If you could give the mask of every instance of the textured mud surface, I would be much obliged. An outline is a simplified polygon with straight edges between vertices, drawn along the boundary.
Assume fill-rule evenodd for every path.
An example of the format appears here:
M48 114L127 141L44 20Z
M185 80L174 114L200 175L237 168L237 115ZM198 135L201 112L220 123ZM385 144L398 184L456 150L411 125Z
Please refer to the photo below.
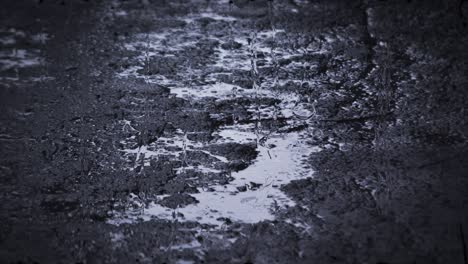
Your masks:
M178 1L22 1L6 3L0 12L0 196L0 259L2 263L395 263L462 263L468 227L467 208L467 89L468 33L465 17L468 6L453 0L438 4L421 1L221 1L182 0Z

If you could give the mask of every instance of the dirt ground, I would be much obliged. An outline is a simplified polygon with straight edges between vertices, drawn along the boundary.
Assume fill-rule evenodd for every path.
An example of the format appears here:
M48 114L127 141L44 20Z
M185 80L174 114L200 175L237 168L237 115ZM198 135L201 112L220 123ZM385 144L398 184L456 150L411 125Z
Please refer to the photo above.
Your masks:
M468 4L461 1L363 1L315 0L304 1L116 0L89 1L79 0L17 0L0 4L0 263L386 263L467 263L468 230L468 149L467 145L468 45Z

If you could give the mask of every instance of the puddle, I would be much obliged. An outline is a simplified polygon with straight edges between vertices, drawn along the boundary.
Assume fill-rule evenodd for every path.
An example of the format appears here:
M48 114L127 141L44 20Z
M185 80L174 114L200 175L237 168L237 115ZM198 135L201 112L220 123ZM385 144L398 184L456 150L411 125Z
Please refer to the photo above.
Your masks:
M281 185L286 184L294 180L313 176L313 171L305 167L305 159L311 154L320 150L309 146L303 133L274 134L256 149L259 153L253 164L240 172L233 172L230 176L234 179L226 185L213 185L203 188L198 188L199 193L190 195L198 200L198 203L174 210L162 206L157 203L153 202L146 206L139 206L139 212L123 217L128 219L114 219L113 223L131 222L139 218L146 220L156 217L159 219L174 220L174 215L178 215L177 221L194 221L205 224L220 226L228 219L233 222L256 223L265 220L273 220L275 210L296 204L279 189ZM259 138L253 126L242 126L238 125L223 128L217 134L221 137L218 142L226 142L247 143L256 142ZM155 156L162 152L152 152L144 148L139 152ZM220 172L210 168L202 167L201 172ZM221 162L228 162L222 157L216 156ZM159 197L161 200L168 195ZM192 169L187 167L180 169Z
M280 102L269 105L252 104L247 110L252 116L247 125L236 124L222 127L213 134L215 140L205 144L188 141L181 131L177 132L173 138L160 138L154 145L129 148L123 150L125 156L135 155L137 161L143 159L146 167L151 159L156 159L163 155L170 155L180 160L186 148L202 151L215 159L217 163L229 163L226 157L215 155L203 149L209 145L227 143L249 144L256 143L258 155L251 165L243 170L236 172L219 171L212 163L194 167L189 164L182 168L176 168L177 172L193 169L203 173L229 173L232 180L227 184L215 184L198 188L199 193L191 194L198 202L181 208L173 209L162 206L159 202L166 196L162 196L147 205L135 200L135 195L128 202L137 205L137 210L128 210L123 214L119 214L109 222L115 224L130 223L138 219L147 220L154 218L172 221L191 221L220 227L227 221L247 223L256 223L262 221L275 219L275 212L282 208L294 206L296 204L280 190L281 186L295 180L313 176L313 172L306 164L306 159L313 153L321 150L310 146L308 139L309 131L283 133L279 130L263 128L258 118L272 120L283 119L290 126L307 123L298 117L308 117L314 114L296 93L270 89L272 83L277 82L268 77L255 89L243 89L236 85L230 84L217 79L216 72L230 74L237 70L256 71L257 67L252 60L252 53L274 54L277 59L303 55L283 50L274 50L266 44L278 33L284 34L284 30L267 30L255 33L255 43L249 45L247 38L254 34L247 29L237 30L232 39L242 45L237 49L225 49L217 47L212 55L213 59L199 72L208 71L204 78L209 84L188 85L176 77L185 76L183 71L176 76L160 75L144 76L137 71L142 68L147 56L159 56L159 51L165 51L167 56L177 56L177 51L192 46L202 37L209 40L217 40L220 44L228 42L230 37L217 37L213 35L202 35L195 29L195 23L190 26L190 34L181 30L170 30L160 33L136 35L134 41L123 45L127 50L140 52L138 63L118 75L122 78L133 77L142 78L147 81L167 85L175 96L194 102L201 102L208 97L218 101L240 98L276 100ZM191 21L209 14L217 21L231 21L231 17L215 15L210 11L198 15L192 14L185 19ZM271 65L275 61L266 57L266 63ZM290 71L299 66L292 63Z
M228 185L211 186L209 191L199 188L200 193L192 194L199 202L199 203L175 210L184 216L178 221L194 221L206 224L219 225L223 223L225 218L235 221L246 223L255 223L265 220L274 220L274 210L287 206L295 206L294 202L279 190L280 186L293 180L312 176L312 171L303 168L303 160L313 152L304 141L300 133L290 133L283 135L278 135L268 140L267 144L276 146L272 148L258 146L259 155L253 164L244 170L232 174L233 180ZM144 214L162 219L172 219L173 210L154 203L144 210ZM255 133L242 134L236 129L222 132L226 136L232 137L234 142L239 142L238 139L245 140L250 139L255 141Z

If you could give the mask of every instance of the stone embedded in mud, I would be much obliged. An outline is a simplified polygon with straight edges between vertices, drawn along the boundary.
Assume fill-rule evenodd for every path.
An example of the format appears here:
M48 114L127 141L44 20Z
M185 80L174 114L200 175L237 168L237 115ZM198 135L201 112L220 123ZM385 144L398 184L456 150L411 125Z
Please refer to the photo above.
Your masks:
M235 188L240 192L244 192L247 191L247 186L243 185L245 186L239 186Z
M235 187L240 192L246 192L248 190L256 190L260 188L263 184L253 182L249 182L251 183L244 185Z
M222 221L227 225L228 225L232 224L232 220L228 218L224 217L219 217L221 218L218 218L215 220Z
M263 184L252 182L250 182L249 186L251 187L249 187L251 190L255 190L261 187Z
M170 196L164 198L160 203L162 206L174 209L184 207L190 204L194 204L198 203L198 200L191 196L187 194L183 193L184 194L174 194Z

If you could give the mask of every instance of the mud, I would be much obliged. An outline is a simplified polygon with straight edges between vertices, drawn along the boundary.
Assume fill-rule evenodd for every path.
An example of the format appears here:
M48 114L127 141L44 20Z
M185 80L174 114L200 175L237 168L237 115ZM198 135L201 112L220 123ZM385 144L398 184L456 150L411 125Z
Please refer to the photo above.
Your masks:
M232 1L101 1L38 1L23 0L6 3L0 12L0 149L0 186L1 190L0 261L6 263L435 263L463 263L463 242L467 230L466 92L467 31L465 18L456 12L468 12L458 1L431 3L420 1Z

